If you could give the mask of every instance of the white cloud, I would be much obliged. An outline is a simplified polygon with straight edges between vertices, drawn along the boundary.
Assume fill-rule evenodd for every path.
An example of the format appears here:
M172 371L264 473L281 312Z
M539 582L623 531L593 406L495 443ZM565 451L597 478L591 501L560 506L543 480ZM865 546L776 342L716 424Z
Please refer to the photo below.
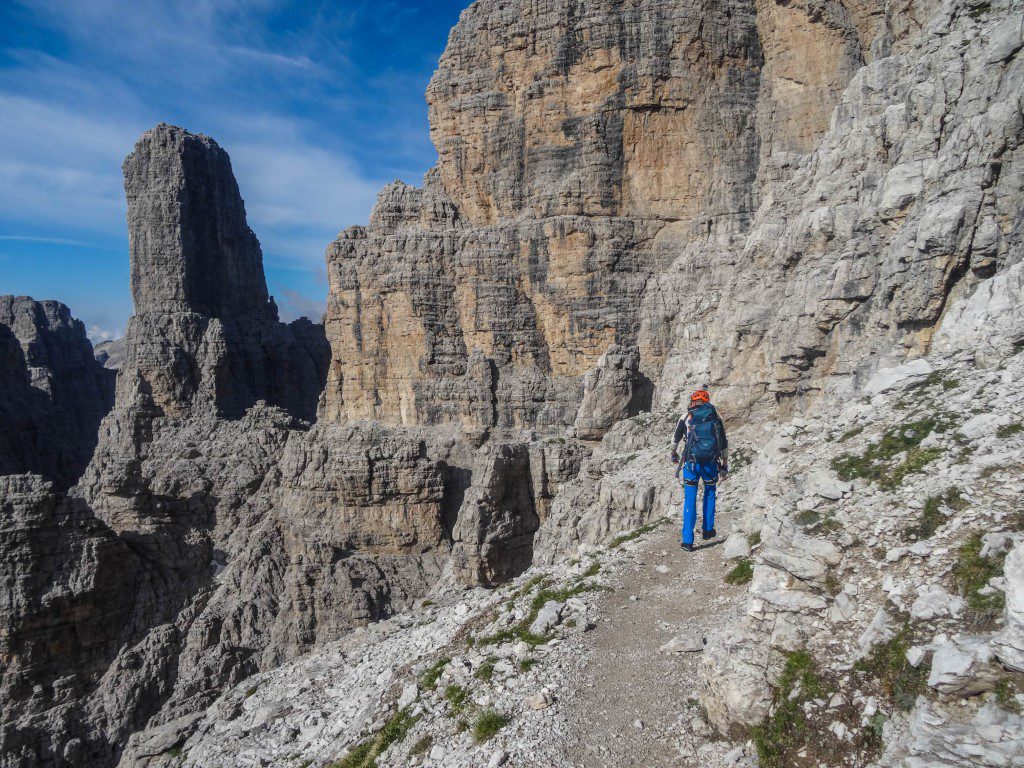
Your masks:
M282 321L289 322L300 317L305 317L314 322L320 322L326 308L326 299L316 300L288 288L281 288L274 296L279 308L279 313Z
M123 336L123 330L115 328L107 328L101 327L95 324L90 324L87 330L87 334L91 342L95 344L105 341L115 340Z

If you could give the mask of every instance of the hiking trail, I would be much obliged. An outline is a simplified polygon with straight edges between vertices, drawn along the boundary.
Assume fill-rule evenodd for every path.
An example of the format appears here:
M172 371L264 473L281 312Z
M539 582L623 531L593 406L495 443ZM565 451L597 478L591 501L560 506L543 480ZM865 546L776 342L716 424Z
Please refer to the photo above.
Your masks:
M510 765L547 764L554 766L675 766L701 763L691 746L693 716L697 711L698 667L703 651L666 651L661 648L677 637L677 644L696 648L712 629L725 624L745 594L745 588L727 585L723 579L734 563L722 558L724 535L710 541L698 541L694 553L680 550L677 518L639 540L616 575L614 590L595 599L602 616L594 629L573 639L577 656L558 695L558 710L553 730L558 735L536 750L513 758ZM727 520L718 524L721 531L726 530Z

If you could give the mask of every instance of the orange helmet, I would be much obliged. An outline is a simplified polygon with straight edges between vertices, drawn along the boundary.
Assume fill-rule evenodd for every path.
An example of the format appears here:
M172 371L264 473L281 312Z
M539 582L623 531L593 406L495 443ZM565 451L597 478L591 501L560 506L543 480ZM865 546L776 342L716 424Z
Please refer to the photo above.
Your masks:
M705 389L698 389L692 393L690 400L691 405L698 403L706 403L710 402L710 393Z

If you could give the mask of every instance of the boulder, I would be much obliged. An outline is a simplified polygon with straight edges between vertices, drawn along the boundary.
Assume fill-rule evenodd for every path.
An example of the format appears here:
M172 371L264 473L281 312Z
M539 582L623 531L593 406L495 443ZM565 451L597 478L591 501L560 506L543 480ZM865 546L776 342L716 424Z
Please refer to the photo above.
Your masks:
M577 437L586 440L598 440L617 422L635 415L642 410L649 409L653 385L647 377L640 372L640 355L637 349L613 345L599 359L596 366L584 376L584 394L574 425Z
M1007 667L1019 672L1024 672L1024 542L1018 542L1004 560L1004 576L1006 581L1004 618L1006 623L1003 628L996 636L993 641L994 650L1000 661Z
M546 635L560 623L564 607L563 603L555 601L548 601L541 608L529 629L532 634L540 636Z
M700 701L710 723L723 735L759 724L768 713L772 697L772 691L769 679L769 650L755 631L739 627L728 626L710 634L700 664Z
M961 613L965 604L963 598L953 595L937 584L919 588L917 597L911 607L910 612L913 618L923 620L930 620L943 617L955 617Z
M994 656L993 650L988 641L975 637L959 637L951 639L944 637L933 643L933 654L930 673L928 679L928 685L940 693L948 696L955 695L965 697L994 689L999 680L998 670L993 666Z

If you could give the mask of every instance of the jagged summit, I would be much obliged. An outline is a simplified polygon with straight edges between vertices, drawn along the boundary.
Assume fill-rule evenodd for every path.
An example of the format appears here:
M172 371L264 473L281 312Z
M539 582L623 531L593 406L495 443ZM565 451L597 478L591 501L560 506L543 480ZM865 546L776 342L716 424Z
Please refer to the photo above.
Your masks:
M99 423L113 405L114 372L105 370L95 359L83 323L72 317L70 309L56 300L37 301L25 296L0 296L0 355L4 359L0 371L0 474L35 473L46 477L62 489L76 483L86 466L96 445Z
M131 288L137 314L193 312L212 317L256 317L277 321L276 311L268 296L259 241L246 222L245 210L227 153L211 138L162 122L142 135L123 164L131 265Z
M144 133L123 165L127 201L132 294L136 310L128 325L120 380L121 402L132 402L137 397L168 414L210 409L235 419L260 400L281 406L300 418L313 420L325 377L329 353L322 327L301 319L287 325L279 323L277 309L267 290L259 241L247 224L245 210L227 153L211 138L163 123Z

